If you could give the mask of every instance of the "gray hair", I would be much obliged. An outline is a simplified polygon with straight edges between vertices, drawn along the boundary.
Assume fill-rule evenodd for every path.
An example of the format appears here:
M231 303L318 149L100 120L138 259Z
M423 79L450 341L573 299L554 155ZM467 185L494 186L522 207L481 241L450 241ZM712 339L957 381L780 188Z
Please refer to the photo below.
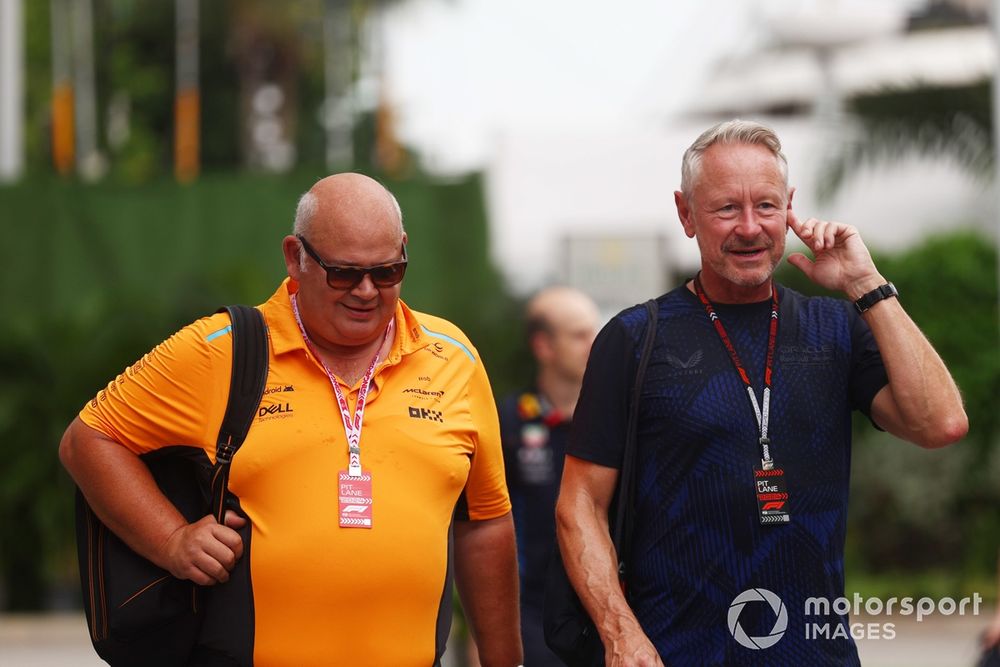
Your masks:
M681 191L689 200L692 196L694 183L699 175L702 156L708 148L717 143L726 144L747 144L764 146L775 156L787 188L788 176L788 166L786 156L782 153L780 139L770 127L758 122L734 119L719 123L702 133L685 152L682 159L681 176Z
M298 235L303 234L307 231L312 219L316 212L318 207L317 197L310 191L303 194L298 201L295 214L293 226L293 234Z
M318 210L318 198L310 191L306 191L298 200L293 225L293 235L304 235L309 230L312 220ZM403 233L403 214L397 199L391 191L383 185L385 191L394 205L400 225L400 232ZM301 270L306 271L306 259L304 250L300 244L299 253L299 265Z
M293 233L297 236L305 234L318 208L318 202L317 198L311 191L307 191L300 198L297 204L293 226ZM300 242L298 254L299 271L307 271L307 264L305 251Z

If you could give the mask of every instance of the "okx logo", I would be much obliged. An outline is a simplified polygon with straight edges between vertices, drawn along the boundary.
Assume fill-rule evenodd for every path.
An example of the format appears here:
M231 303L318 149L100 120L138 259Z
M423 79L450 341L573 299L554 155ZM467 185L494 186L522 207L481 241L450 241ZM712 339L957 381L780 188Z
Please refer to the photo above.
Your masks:
M443 415L441 411L424 408L410 407L408 409L410 418L423 419L438 422L443 422Z
M741 593L732 601L728 614L728 628L735 640L741 645L747 648L756 650L769 648L777 643L782 637L786 630L788 622L788 615L784 604L776 594L766 589L760 588L752 588ZM746 606L752 603L757 607L761 603L768 605L775 618L773 626L768 634L761 636L749 636L740 623L740 617Z

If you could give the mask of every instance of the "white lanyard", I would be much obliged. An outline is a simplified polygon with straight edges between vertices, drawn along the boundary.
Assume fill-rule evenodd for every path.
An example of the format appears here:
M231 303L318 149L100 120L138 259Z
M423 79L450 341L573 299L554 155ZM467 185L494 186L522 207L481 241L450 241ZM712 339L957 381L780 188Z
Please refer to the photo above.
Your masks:
M353 477L360 477L362 473L360 454L360 440L363 423L363 416L367 395L379 357L381 349L393 324L392 319L387 327L380 345L371 361L359 388L357 402L353 417L351 416L348 403L335 376L322 359L309 338L302 322L297 305L296 294L291 294L291 302L295 318L305 342L324 369L333 388L341 414L349 449L349 467L348 474Z

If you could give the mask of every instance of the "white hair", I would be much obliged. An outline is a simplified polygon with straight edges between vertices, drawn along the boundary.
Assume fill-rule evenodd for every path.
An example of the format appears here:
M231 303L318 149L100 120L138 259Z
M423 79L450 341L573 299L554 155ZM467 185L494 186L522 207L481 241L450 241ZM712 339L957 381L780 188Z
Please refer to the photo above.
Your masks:
M681 192L690 200L695 182L700 174L701 158L708 148L716 143L727 144L747 144L764 146L775 156L786 186L788 181L788 167L787 160L781 149L781 143L777 135L770 127L758 122L734 119L719 123L702 133L685 152L682 159L681 176Z
M305 234L318 208L318 201L316 196L310 191L303 194L299 199L297 204L293 226L293 233L297 236ZM307 271L307 264L304 249L300 242L299 247L299 268L302 272Z
M293 233L297 235L305 233L308 229L310 223L317 210L318 206L317 197L310 191L305 193L299 198L296 209L293 226Z

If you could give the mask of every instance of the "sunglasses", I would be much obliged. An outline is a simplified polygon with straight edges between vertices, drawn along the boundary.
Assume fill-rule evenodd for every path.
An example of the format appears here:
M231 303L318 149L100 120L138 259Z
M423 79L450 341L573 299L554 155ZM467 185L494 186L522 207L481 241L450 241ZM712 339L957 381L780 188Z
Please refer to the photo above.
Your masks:
M387 264L365 267L331 265L324 262L316 251L302 235L295 235L308 255L322 268L326 271L328 284L332 289L345 290L352 289L360 283L366 275L370 276L373 284L378 288L387 288L399 284L404 276L407 265L407 257L405 245L402 246L402 259L397 262Z

